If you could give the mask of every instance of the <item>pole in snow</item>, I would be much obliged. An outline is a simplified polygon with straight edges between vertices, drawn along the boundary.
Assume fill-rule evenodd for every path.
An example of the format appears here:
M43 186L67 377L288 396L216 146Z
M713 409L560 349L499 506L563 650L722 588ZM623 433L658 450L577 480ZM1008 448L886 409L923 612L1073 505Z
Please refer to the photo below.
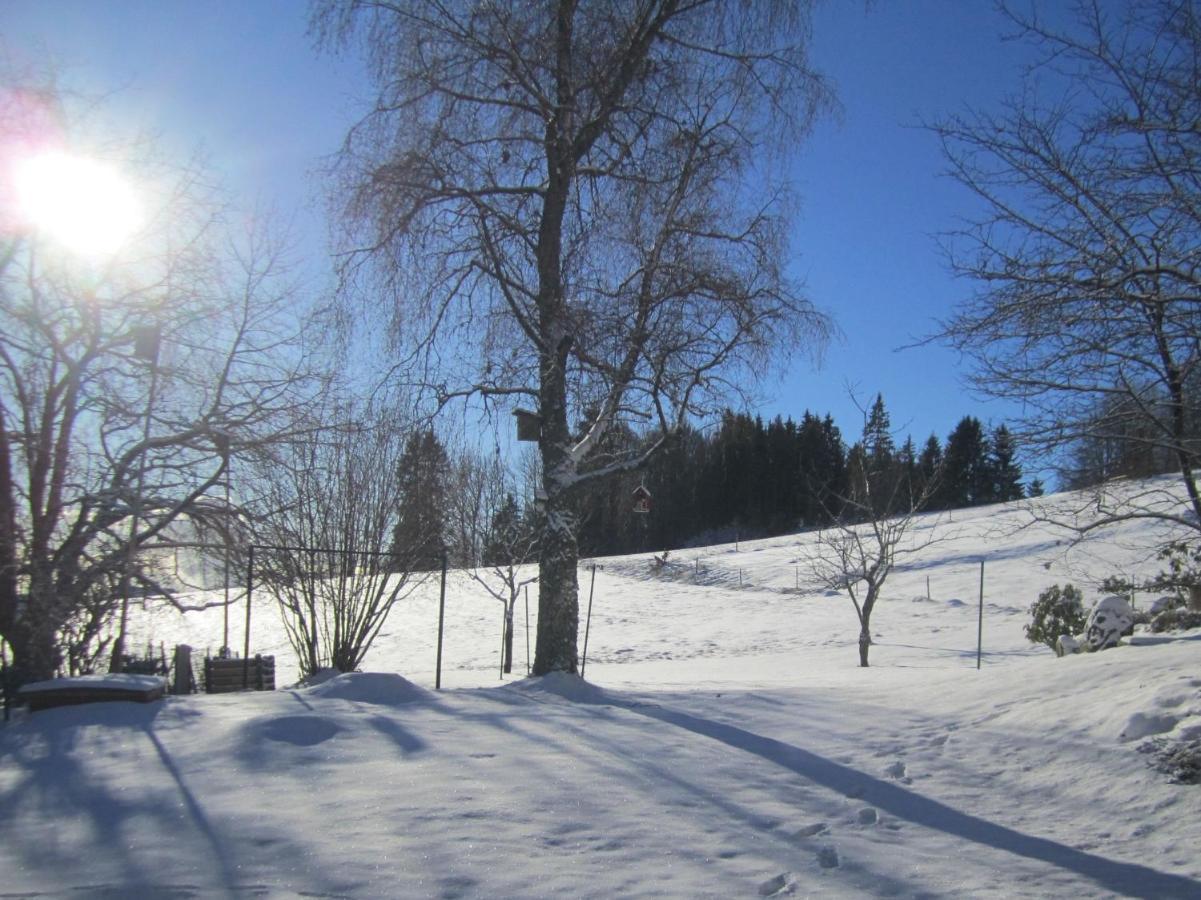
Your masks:
M248 551L247 592L246 603L246 613L244 643L243 670L243 690L249 689L249 663L250 635L253 588L254 556L254 544L250 544Z
M528 584L524 587L525 599L525 626L527 650L527 677L531 672L530 660L529 618Z
M436 662L436 678L435 689L440 691L444 620L444 613L447 570L447 559L445 551L442 556L441 579L438 626Z
M982 647L983 602L984 594L984 560L981 558L980 567L980 583L979 604L978 629L977 670L981 669Z
M591 568L591 581L586 622L585 640L580 670L580 677L583 678L586 662L589 632L594 588L595 584L596 564L593 564Z

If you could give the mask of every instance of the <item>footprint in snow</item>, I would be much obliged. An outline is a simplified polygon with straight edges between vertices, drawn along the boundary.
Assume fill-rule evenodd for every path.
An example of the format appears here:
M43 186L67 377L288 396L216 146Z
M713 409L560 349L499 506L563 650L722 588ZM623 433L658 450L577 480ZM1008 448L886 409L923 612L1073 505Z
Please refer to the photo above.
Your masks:
M828 825L823 822L818 822L803 827L793 834L793 838L798 840L805 839L824 833L828 831Z
M783 891L788 885L788 873L786 872L777 875L761 883L758 888L758 892L760 896L765 897L776 895Z
M821 848L818 852L817 857L819 865L824 869L837 868L840 866L840 858L836 848L832 846L828 846Z

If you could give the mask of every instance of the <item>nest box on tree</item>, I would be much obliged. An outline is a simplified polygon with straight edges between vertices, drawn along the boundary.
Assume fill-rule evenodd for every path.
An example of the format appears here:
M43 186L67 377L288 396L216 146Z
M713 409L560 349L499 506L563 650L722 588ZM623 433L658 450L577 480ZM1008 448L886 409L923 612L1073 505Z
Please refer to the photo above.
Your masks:
M539 440L541 417L535 413L520 408L514 410L513 414L517 420L517 439L521 442L535 442Z

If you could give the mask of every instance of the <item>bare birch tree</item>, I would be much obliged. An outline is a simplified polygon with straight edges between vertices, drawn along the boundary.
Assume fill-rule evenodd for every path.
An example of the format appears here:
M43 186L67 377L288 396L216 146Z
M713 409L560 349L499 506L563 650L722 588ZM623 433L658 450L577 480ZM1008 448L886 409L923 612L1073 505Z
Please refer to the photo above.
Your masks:
M329 1L319 4L313 27L327 45L348 46L360 40L378 91L374 108L349 134L335 170L334 196L346 227L343 261L348 293L376 306L396 327L402 353L394 370L412 374L440 407L456 397L532 406L538 417L545 527L540 546L540 596L535 674L577 669L578 592L577 497L584 483L639 467L662 441L598 466L593 452L617 424L655 430L665 440L748 381L758 382L768 361L821 338L827 324L784 275L789 199L772 156L804 134L828 94L806 60L809 4L658 0L629 4L551 0L478 4L453 0Z
M979 283L979 290L944 326L942 336L977 362L976 387L985 394L1020 401L1028 414L1021 436L1026 447L1051 451L1119 446L1123 455L1153 466L1166 457L1179 474L1188 497L1187 511L1162 507L1158 492L1122 512L1097 512L1093 527L1131 515L1174 517L1188 528L1201 529L1201 496L1197 484L1201 403L1201 174L1201 10L1193 0L1143 0L1115 5L1075 2L1074 26L1052 27L1035 13L1010 15L1023 37L1045 52L1045 61L1002 112L954 117L936 126L953 173L982 203L983 213L949 240L953 269Z

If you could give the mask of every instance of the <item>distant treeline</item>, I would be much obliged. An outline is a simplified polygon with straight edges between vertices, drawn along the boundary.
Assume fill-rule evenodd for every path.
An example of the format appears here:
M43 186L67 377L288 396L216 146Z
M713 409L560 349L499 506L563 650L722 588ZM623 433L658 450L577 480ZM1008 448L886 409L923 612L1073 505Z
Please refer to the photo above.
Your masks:
M707 433L690 429L656 457L645 472L611 480L590 492L581 505L580 550L589 556L696 546L742 538L770 536L828 523L845 512L840 499L853 495L851 473L858 466L873 473L873 479L898 484L898 505L930 493L923 507L932 511L1020 499L1026 495L1013 437L1004 424L987 431L976 417L964 416L943 442L932 433L919 449L910 437L897 448L882 398L877 396L860 439L848 445L829 414L822 417L805 410L799 422L778 417L766 423L760 417L726 411L718 428ZM635 513L632 492L642 483L653 495L650 514ZM630 433L611 437L616 441L637 441ZM1037 479L1029 485L1029 493L1042 493Z
M799 422L778 417L766 423L760 417L727 411L716 428L704 431L689 428L657 453L645 470L602 480L580 496L580 550L590 556L677 548L776 535L863 515L863 491L870 488L874 514L886 516L913 508L937 510L1008 501L1043 492L1037 479L1023 487L1013 436L1004 424L987 431L975 416L964 416L943 442L932 433L919 449L911 438L897 447L882 397L877 396L858 439L849 445L831 417L804 411ZM477 460L452 460L432 430L411 434L398 467L400 505L392 545L399 564L418 569L436 569L444 551L453 565L488 565L536 559L540 525L532 491L508 482L488 490L488 476ZM657 437L619 428L607 433L596 466L647 446ZM651 493L650 513L636 513L634 492L642 485Z

